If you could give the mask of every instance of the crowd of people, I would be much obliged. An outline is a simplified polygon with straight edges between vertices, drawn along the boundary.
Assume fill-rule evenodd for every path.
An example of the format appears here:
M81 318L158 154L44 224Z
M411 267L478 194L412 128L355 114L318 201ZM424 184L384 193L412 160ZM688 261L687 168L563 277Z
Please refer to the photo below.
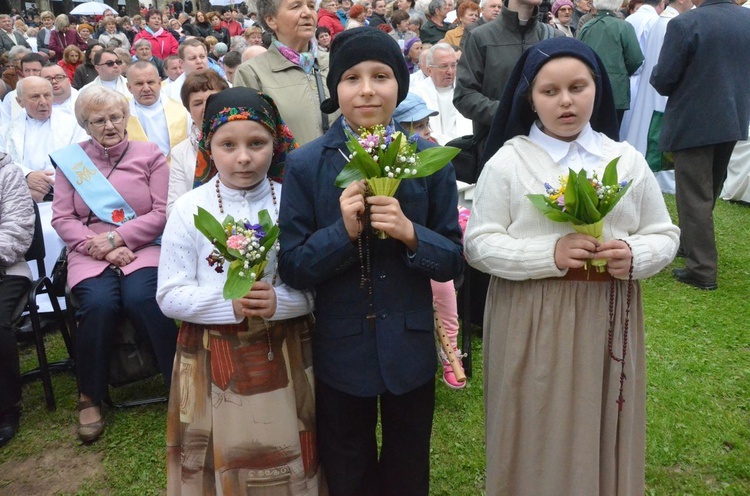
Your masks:
M456 294L466 263L489 276L483 324L488 495L545 494L643 495L645 486L645 354L643 309L639 281L663 270L678 255L686 264L672 272L676 281L704 290L717 290L719 269L712 212L718 198L750 202L750 95L744 88L750 66L724 48L750 43L750 10L730 0L459 0L265 0L205 12L177 0L159 8L145 7L132 17L110 9L98 17L34 12L0 14L0 444L8 443L19 429L21 406L19 359L10 315L33 278L24 257L33 237L36 204L47 254L47 273L63 250L77 325L74 350L79 393L77 438L88 444L104 434L109 365L119 321L127 320L150 345L170 394L167 423L167 494L262 494L429 495L430 447L438 363L443 384L457 390L464 388ZM446 144L461 149L453 163L431 175L405 180L393 196L375 195L362 180L339 189L335 181L349 159L348 137L377 126L399 129L421 151ZM601 239L548 220L525 196L543 193L568 170L593 174L614 160L629 189L607 218ZM225 272L215 265L214 247L194 223L199 206L221 222L226 215L254 226L268 215L282 233L269 252L267 270L243 298L224 299ZM680 228L671 222L662 194L675 194ZM445 331L452 356L435 347L436 320ZM458 205L463 182L475 185L472 204ZM603 272L590 269L598 259L608 262Z

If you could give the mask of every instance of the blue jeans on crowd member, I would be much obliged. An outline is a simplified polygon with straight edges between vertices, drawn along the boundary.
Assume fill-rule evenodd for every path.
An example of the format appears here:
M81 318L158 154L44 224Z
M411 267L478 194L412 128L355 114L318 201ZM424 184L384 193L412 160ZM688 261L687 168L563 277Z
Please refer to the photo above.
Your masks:
M78 300L80 307L76 314L79 323L75 338L76 362L80 392L90 397L96 405L108 396L108 376L111 353L120 321L126 318L130 320L139 336L149 338L155 353L158 365L168 387L170 382L178 331L175 321L163 315L155 299L157 283L157 267L147 267L124 276L118 271L108 268L98 276L84 280L74 287L72 291Z

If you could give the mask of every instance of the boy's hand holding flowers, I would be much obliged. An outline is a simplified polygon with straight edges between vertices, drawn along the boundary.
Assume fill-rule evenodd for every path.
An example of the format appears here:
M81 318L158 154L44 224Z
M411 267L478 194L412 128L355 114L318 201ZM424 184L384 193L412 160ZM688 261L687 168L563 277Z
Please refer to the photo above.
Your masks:
M391 237L404 243L411 252L415 252L418 246L418 242L412 222L404 214L397 199L392 197L384 196L369 196L366 200L370 206L370 221L372 228L385 233Z

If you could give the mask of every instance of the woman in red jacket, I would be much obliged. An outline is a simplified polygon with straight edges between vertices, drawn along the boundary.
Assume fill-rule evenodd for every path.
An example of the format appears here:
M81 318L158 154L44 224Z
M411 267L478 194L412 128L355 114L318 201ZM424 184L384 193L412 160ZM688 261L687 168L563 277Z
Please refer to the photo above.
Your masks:
M318 27L325 27L330 30L331 40L334 36L345 29L337 15L337 4L336 0L323 0L321 7L318 12Z
M141 39L146 39L152 46L152 55L162 60L171 55L177 55L178 47L178 42L170 32L162 28L162 17L161 13L155 10L150 10L146 16L147 26L136 35L131 50L131 54L135 55L135 42Z

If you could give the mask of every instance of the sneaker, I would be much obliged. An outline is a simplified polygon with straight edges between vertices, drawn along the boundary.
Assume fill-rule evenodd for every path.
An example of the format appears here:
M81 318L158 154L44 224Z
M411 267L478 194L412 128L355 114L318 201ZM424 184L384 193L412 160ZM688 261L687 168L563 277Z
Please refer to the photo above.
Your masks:
M457 381L453 368L445 353L440 349L440 357L443 369L443 381L450 389L463 389L467 383ZM462 354L460 350L454 349L457 358L458 358L461 363L461 360L466 354Z

